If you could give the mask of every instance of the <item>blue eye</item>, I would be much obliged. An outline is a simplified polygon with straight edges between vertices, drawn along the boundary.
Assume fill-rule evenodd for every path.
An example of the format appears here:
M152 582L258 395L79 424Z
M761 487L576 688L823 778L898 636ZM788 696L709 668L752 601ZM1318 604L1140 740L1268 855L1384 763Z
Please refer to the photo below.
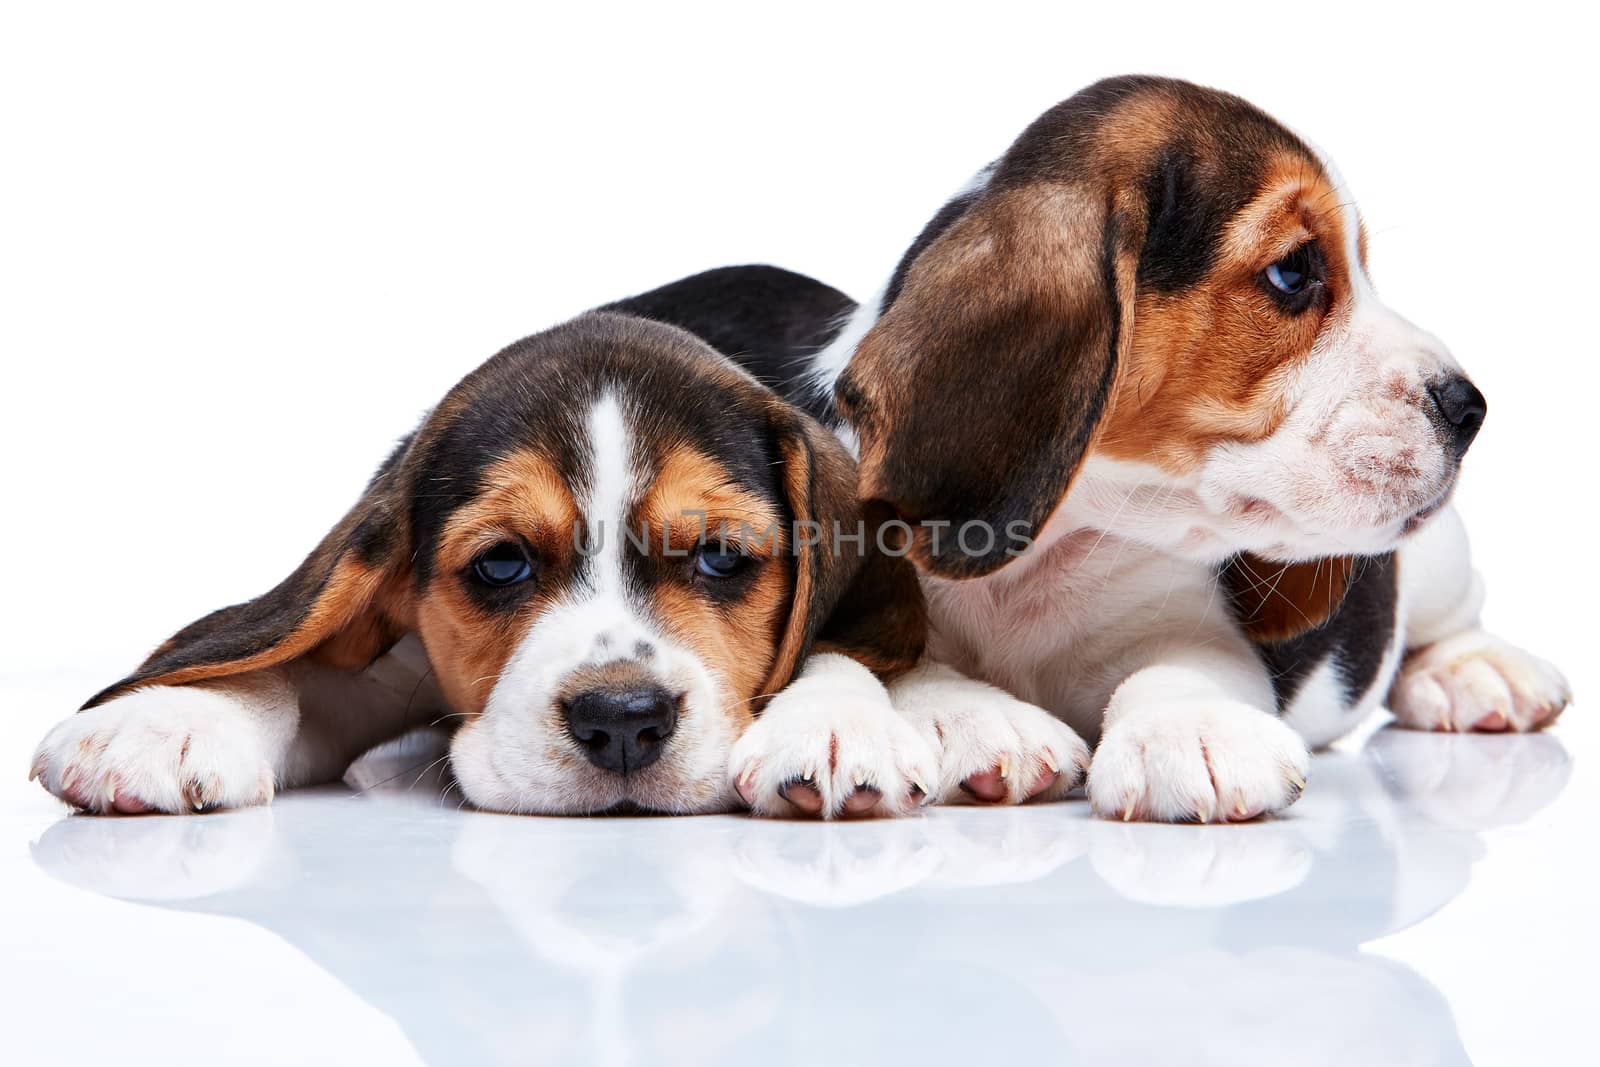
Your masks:
M1292 295L1301 291L1304 287L1306 278L1305 274L1290 267L1285 263L1275 263L1266 268L1266 276L1269 283L1282 292Z
M477 579L487 585L495 587L509 586L526 580L532 576L532 565L521 546L510 542L503 542L493 546L482 553L473 561L472 570Z
M1266 284L1278 293L1287 296L1297 296L1321 280L1318 276L1321 263L1315 240L1301 246L1281 259L1266 267L1262 274Z
M742 572L750 562L748 557L741 554L735 547L725 544L707 544L700 547L695 562L695 569L697 574L714 579L725 579L733 577Z

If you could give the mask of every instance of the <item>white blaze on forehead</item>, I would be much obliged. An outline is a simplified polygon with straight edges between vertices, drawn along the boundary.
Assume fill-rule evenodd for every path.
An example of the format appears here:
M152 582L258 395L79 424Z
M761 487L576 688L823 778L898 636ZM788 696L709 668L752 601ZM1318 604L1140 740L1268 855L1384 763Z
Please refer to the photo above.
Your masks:
M695 652L657 631L643 598L630 603L624 578L626 554L637 550L638 528L630 545L624 525L648 475L637 459L622 396L613 391L601 394L585 414L583 426L586 472L574 489L588 541L583 577L534 620L501 672L482 715L459 730L451 754L463 793L477 804L497 810L566 813L599 812L627 798L655 811L725 811L732 797L726 785L727 754L735 736L716 678ZM643 675L680 699L678 722L660 759L639 773L622 776L592 764L576 744L561 696L578 668L619 659L636 659Z
M589 546L600 546L590 559L591 580L597 595L621 598L623 586L622 555L626 544L625 525L628 508L635 489L636 473L633 468L630 439L621 406L615 394L609 392L602 395L589 412L587 423L591 467L588 490L580 506L586 519Z

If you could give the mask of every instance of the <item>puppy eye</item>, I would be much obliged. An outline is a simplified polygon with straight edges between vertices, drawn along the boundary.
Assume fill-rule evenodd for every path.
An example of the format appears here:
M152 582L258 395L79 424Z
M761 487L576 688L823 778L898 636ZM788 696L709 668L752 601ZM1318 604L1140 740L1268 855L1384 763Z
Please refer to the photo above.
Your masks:
M1301 292L1307 281L1307 274L1297 265L1297 257L1290 257L1267 266L1264 276L1273 287L1286 294L1292 295Z
M474 559L472 569L474 576L485 585L496 587L510 586L527 580L532 574L532 565L521 545L510 542L502 542L487 549Z
M1265 268L1260 276L1268 290L1288 311L1299 311L1310 305L1311 295L1322 283L1323 262L1316 241L1310 241Z
M695 570L698 575L713 579L726 579L734 577L743 572L750 563L749 557L744 556L733 546L726 544L707 544L699 547L695 562Z

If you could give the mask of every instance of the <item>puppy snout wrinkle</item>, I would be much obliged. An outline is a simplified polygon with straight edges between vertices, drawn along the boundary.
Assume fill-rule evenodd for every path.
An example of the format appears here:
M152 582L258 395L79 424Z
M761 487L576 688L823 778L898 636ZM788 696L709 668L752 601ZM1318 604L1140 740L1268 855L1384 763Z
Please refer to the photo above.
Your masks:
M1465 376L1452 375L1429 383L1427 390L1441 417L1457 458L1467 451L1482 425L1487 409L1486 398Z
M571 733L590 762L606 770L625 775L648 766L660 757L676 725L678 699L660 686L639 686L624 689L598 688L579 693L563 702L563 708Z

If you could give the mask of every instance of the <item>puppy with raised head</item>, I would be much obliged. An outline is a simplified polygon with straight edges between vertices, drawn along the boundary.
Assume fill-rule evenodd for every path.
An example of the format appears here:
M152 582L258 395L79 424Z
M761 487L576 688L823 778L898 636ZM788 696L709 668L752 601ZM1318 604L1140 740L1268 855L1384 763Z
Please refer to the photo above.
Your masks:
M1401 725L1433 730L1521 731L1547 726L1570 700L1559 671L1478 627L1483 590L1449 499L1487 404L1442 342L1389 309L1372 288L1361 216L1330 159L1243 99L1171 79L1127 77L1100 82L1048 111L932 217L873 300L859 306L820 282L767 267L731 268L694 277L628 302L638 311L713 337L771 385L832 423L860 455L860 495L915 527L911 549L929 596L931 665L896 684L916 690L914 704L960 705L963 672L1048 709L1097 746L1087 786L1095 811L1122 819L1241 820L1291 805L1306 783L1309 749L1340 737L1387 698ZM993 532L1017 529L1032 539L1021 554ZM1041 761L1024 743L1011 757ZM992 536L954 537L967 526Z
M267 802L277 789L337 780L362 751L422 724L457 723L450 750L456 782L471 803L499 811L577 814L627 808L681 813L729 810L768 795L809 814L900 814L923 803L937 769L932 752L888 707L878 680L916 663L924 638L922 599L910 564L875 551L873 537L849 536L860 521L853 462L833 436L686 331L620 314L592 313L506 348L460 382L379 469L360 500L286 580L260 598L215 612L175 634L138 668L53 729L38 747L32 771L52 794L91 812L190 812ZM836 738L811 711L859 705L866 736ZM738 776L729 772L735 743L742 744Z

